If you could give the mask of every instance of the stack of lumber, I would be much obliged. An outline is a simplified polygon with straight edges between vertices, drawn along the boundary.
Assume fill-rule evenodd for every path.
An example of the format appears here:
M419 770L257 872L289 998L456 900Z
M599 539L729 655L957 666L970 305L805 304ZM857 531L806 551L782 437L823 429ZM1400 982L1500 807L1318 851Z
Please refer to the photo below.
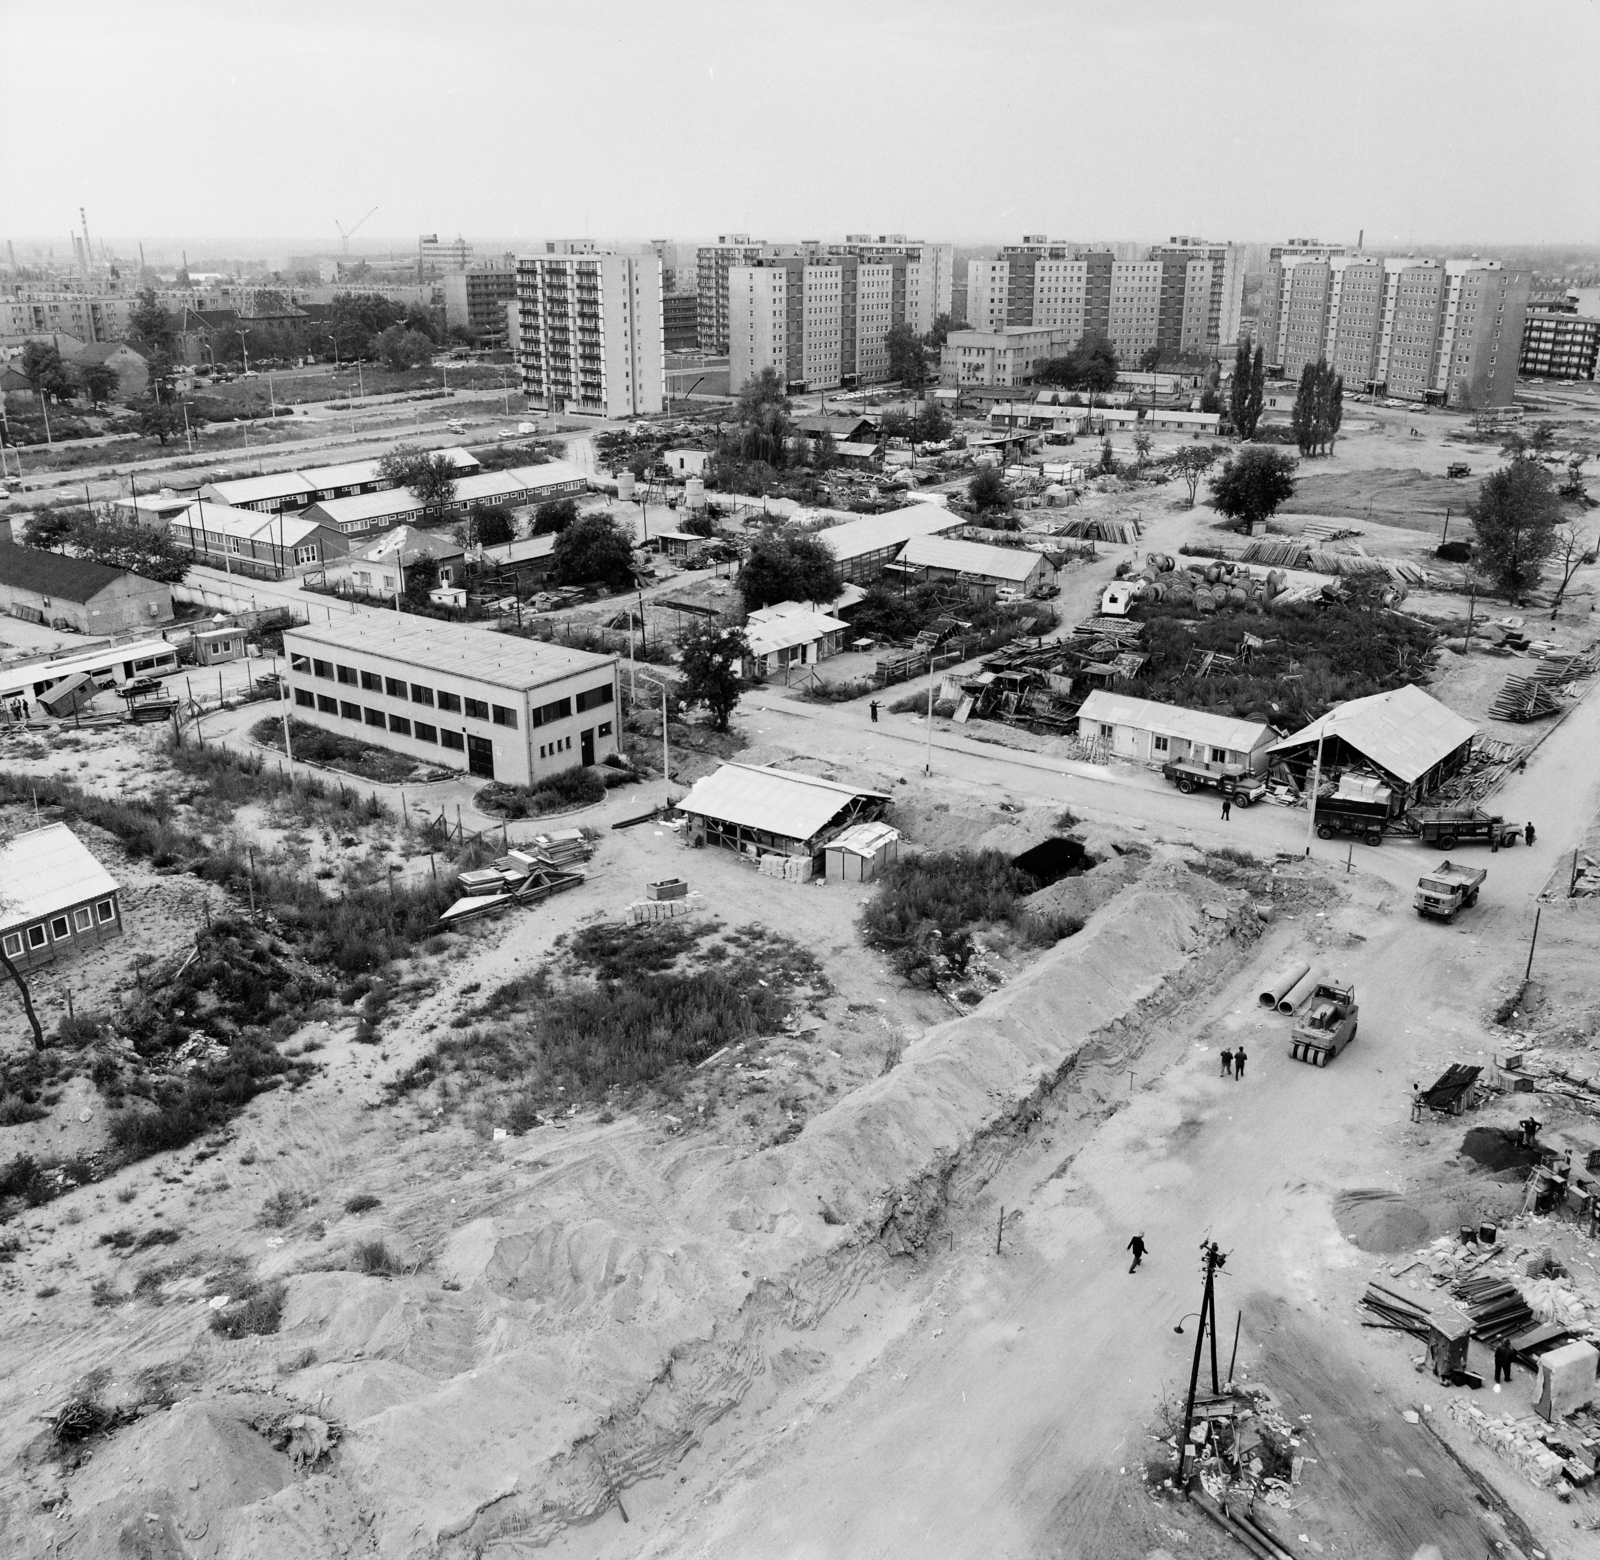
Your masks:
M1360 530L1342 521L1336 520L1317 520L1308 522L1301 528L1301 537L1310 544L1322 543L1362 534Z
M1491 1345L1523 1334L1533 1327L1537 1319L1517 1287L1504 1278L1493 1276L1480 1276L1463 1279L1452 1286L1453 1293L1465 1302L1470 1319L1472 1336Z
M1381 1319L1376 1322L1362 1324L1406 1331L1426 1340L1430 1333L1431 1314L1428 1309L1373 1280L1369 1284L1361 1303Z
M571 868L587 860L592 853L592 846L580 829L570 829L536 836L534 855L544 864L558 868Z
M1512 676L1488 709L1490 718L1523 722L1558 714L1561 706L1550 690L1535 677Z
M1060 535L1110 543L1134 545L1139 541L1140 531L1138 520L1125 520L1102 517L1092 518L1067 518L1060 523Z
M1137 643L1143 632L1143 623L1121 618L1092 618L1076 624L1071 632L1075 639L1095 641L1107 640L1122 646L1129 646Z
M1301 568L1309 548L1297 539L1256 538L1248 542L1239 555L1241 561L1278 567Z

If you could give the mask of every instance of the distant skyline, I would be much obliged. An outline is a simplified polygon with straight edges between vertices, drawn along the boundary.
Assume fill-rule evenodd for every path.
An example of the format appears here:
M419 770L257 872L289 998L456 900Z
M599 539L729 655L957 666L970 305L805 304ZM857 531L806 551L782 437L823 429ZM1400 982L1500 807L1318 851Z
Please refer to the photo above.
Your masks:
M1273 0L1149 0L1138 7L1028 0L975 9L967 0L886 0L871 8L825 0L787 9L713 0L584 7L531 0L476 0L447 11L412 0L287 1L262 9L173 0L130 6L105 0L0 0L0 240L52 243L63 259L83 205L94 238L237 253L339 251L339 232L376 206L355 247L414 251L417 233L490 235L509 248L551 236L708 238L732 230L777 240L885 230L972 246L1044 231L1054 237L1161 238L1179 232L1250 243L1310 236L1390 248L1600 243L1600 93L1573 88L1600 59L1600 3L1539 0L1511 9L1482 0L1347 0L1292 6Z

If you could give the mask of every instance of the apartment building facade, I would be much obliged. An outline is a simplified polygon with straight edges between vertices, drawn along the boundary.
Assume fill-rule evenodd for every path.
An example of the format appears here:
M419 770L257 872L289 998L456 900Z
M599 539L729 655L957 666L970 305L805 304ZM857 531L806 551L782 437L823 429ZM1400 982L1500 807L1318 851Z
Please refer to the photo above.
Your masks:
M1577 314L1577 298L1530 303L1526 317L1519 355L1519 372L1524 375L1562 379L1594 380L1600 352L1600 318Z
M459 236L455 241L441 241L436 233L419 235L418 246L417 273L419 278L445 275L465 271L472 265L474 246Z
M1302 240L1271 250L1261 298L1261 343L1276 372L1294 380L1306 365L1325 358L1351 387L1382 391L1395 398L1469 407L1506 406L1512 401L1531 278L1527 272L1508 271L1496 260L1373 256Z
M950 332L942 351L939 375L942 385L955 388L981 388L1015 386L1031 380L1042 362L1068 353L1080 337L1057 327L1011 326L993 330L970 329Z
M487 347L505 347L508 337L506 305L516 298L516 273L513 264L472 266L443 276L446 325L465 327L477 336L479 345Z
M526 787L560 772L601 762L618 749L616 726L620 704L617 658L509 636L487 635L462 625L397 615L365 613L285 631L289 706L295 719L396 751L417 761L454 768L478 778Z
M720 356L730 352L730 273L735 268L748 266L764 258L778 258L797 255L799 251L795 245L774 245L742 233L719 235L715 244L701 246L697 251L697 270L698 332L700 351Z
M655 255L604 254L548 254L518 259L516 274L517 323L515 357L525 395L543 409L625 417L660 412L665 400L661 262Z

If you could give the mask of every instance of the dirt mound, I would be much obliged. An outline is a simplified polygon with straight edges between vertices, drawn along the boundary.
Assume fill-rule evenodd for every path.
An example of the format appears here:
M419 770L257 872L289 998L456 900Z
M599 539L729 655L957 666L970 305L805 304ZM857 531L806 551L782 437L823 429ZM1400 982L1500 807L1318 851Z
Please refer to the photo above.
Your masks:
M1353 1189L1340 1194L1335 1198L1334 1211L1339 1229L1361 1249L1373 1254L1389 1254L1417 1248L1432 1237L1434 1230L1428 1216L1394 1194L1382 1189Z
M1146 862L1141 857L1111 853L1086 872L1064 877L1027 897L1027 909L1041 915L1065 914L1085 921L1138 876Z

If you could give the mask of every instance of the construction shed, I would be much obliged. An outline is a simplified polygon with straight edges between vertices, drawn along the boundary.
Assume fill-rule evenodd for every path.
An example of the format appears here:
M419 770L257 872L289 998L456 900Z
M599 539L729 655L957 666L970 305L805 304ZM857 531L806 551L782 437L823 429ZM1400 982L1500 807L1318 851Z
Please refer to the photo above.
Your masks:
M170 586L110 566L0 540L0 611L22 619L96 636L108 636L143 629L174 619Z
M1391 809L1396 815L1433 793L1467 763L1475 733L1472 724L1414 685L1343 703L1298 732L1273 744L1268 750L1269 764L1280 766L1302 790L1309 784L1320 742L1323 780L1355 770L1378 774L1392 789Z
M825 850L826 876L844 881L869 882L876 878L884 867L899 860L900 832L886 823L879 821L858 824L848 828L828 842Z
M77 671L59 681L38 697L38 702L49 714L58 718L67 718L88 707L100 690L99 685L86 671Z
M899 565L920 582L938 582L969 578L997 589L1010 589L1027 596L1054 584L1057 572L1047 555L1028 548L996 546L935 535L911 537L901 555Z
M56 961L121 934L119 884L63 822L22 833L0 846L0 948L22 970Z
M772 854L817 858L838 835L856 823L877 821L889 800L888 794L767 766L727 763L697 783L676 806L689 822L685 838L694 845L715 844L754 858Z
M1079 735L1098 736L1112 755L1156 764L1177 761L1234 766L1257 774L1265 772L1268 753L1279 733L1269 723L1248 721L1096 689L1089 693L1079 711Z
M809 665L839 653L849 628L847 623L826 613L809 609L801 604L790 602L752 614L746 626L746 637L752 651L740 674L751 677L780 672L790 667Z
M933 505L910 505L899 510L854 519L809 533L833 555L840 580L847 582L869 582L877 579L891 562L899 556L910 538L952 530L963 523L961 516Z

